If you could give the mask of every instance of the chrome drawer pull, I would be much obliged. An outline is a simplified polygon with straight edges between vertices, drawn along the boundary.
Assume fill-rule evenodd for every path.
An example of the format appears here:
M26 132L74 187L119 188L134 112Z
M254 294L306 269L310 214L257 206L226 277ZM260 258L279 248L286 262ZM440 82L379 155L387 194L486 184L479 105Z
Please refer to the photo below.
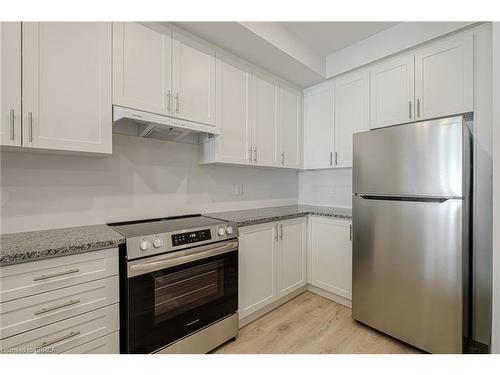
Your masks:
M39 281L48 279L58 277L75 273L79 273L79 269L73 269L71 270L65 271L49 275L45 275L39 276L34 278L33 281Z
M41 309L41 310L34 312L35 317L36 316L40 315L56 310L73 305L80 303L80 302L79 298L78 300L72 300L62 304L51 307Z
M76 336L80 334L82 332L78 331L73 331L75 332L71 332L68 334L59 338L51 340L51 341L42 342L42 344L41 345L36 348L39 349L49 346L50 346L59 342Z
M10 140L14 140L15 138L15 116L14 109L10 109L9 115L10 123Z
M29 142L33 142L33 116L32 112L28 112L28 116L29 134Z

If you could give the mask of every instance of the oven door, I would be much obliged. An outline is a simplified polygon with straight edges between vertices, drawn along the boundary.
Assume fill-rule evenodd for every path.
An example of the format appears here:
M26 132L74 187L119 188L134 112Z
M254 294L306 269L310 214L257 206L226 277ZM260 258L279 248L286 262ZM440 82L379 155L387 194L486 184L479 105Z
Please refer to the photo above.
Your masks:
M202 246L127 263L127 301L125 331L125 351L129 353L151 353L180 339L237 311L238 305L238 240L231 240Z

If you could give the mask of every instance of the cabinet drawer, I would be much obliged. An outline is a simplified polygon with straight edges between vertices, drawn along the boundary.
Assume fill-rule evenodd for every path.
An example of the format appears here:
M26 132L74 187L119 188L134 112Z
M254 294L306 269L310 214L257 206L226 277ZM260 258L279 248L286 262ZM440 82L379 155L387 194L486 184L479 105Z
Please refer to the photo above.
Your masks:
M110 306L103 308L30 331L1 340L0 341L0 352L7 353L61 353L86 343L113 332L119 330L119 314L118 303Z
M0 268L0 302L6 302L14 299L21 298L81 283L116 275L118 274L118 248L96 251L63 257L54 258L26 263L7 266Z
M84 344L64 352L64 354L119 354L119 330L103 337L96 339Z
M69 287L14 300L0 304L0 319L1 323L0 332L0 337L5 338L33 329L57 322L61 320L104 307L118 302L118 276L111 277Z

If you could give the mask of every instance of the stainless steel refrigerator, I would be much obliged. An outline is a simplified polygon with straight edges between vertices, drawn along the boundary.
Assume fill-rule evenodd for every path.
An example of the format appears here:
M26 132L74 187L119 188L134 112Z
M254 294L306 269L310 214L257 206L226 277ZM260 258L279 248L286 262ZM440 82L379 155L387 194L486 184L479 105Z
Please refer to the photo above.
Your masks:
M354 319L425 351L435 353L462 353L465 340L469 334L470 214L471 138L465 115L449 118L390 127L355 134L353 138L353 287L352 310Z

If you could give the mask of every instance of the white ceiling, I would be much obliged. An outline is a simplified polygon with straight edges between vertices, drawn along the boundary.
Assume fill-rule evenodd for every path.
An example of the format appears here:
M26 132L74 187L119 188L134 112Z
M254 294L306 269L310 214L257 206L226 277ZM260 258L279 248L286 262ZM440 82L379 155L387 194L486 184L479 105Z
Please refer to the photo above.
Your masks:
M398 24L398 22L280 22L280 24L302 41L307 44L317 53L323 56L326 56L382 31Z

